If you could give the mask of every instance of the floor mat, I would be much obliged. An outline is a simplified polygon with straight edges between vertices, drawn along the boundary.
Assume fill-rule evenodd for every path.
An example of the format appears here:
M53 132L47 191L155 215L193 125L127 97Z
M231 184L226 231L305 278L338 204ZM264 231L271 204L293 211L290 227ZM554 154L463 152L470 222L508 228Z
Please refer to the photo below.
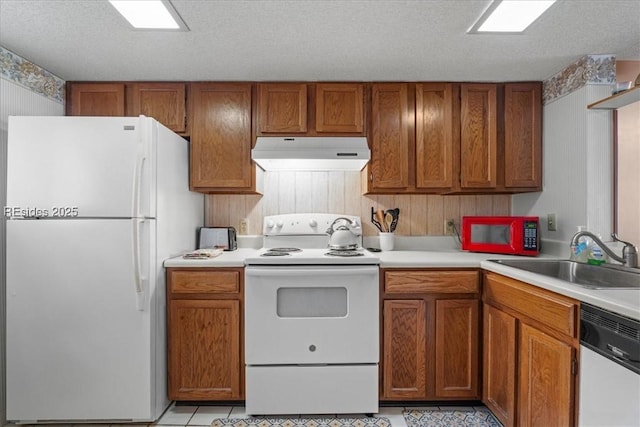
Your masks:
M403 412L404 417L408 427L501 427L501 425L488 409L480 408L441 409L433 408L435 409L411 410Z
M387 418L381 417L328 418L279 418L258 417L246 419L232 418L225 419L221 418L212 420L211 427L391 427L391 423Z

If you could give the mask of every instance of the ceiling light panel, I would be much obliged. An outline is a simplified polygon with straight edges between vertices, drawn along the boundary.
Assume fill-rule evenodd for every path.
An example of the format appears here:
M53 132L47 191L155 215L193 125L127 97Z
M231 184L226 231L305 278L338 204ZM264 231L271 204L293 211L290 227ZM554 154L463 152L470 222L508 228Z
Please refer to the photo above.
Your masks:
M494 0L480 18L471 28L468 33L521 33L549 8L556 0Z
M168 0L108 0L112 5L135 29L150 30L165 30L188 31L188 28Z

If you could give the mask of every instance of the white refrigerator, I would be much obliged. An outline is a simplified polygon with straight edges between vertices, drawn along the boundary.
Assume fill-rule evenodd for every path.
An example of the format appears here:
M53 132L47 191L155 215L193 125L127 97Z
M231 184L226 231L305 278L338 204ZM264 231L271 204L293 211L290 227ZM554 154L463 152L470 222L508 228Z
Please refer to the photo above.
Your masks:
M202 225L204 214L204 195L188 191L189 169L188 142L153 119L142 117L10 117L8 127L7 204L3 213L7 217L6 266L6 375L7 420L21 423L54 422L128 422L156 420L168 406L166 387L166 308L163 260L196 248L196 229Z

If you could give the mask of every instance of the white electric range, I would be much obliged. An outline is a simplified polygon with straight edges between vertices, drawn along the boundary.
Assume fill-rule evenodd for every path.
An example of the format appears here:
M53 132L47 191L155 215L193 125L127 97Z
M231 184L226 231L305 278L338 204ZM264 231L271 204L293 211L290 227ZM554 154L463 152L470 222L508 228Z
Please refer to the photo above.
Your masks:
M376 255L360 247L353 250L330 251L328 230L338 218L347 218L357 227L360 223L360 217L330 214L291 214L266 217L264 221L264 248L255 256L245 260L245 350L246 376L246 412L251 415L296 414L377 413L378 409L379 312L379 260Z

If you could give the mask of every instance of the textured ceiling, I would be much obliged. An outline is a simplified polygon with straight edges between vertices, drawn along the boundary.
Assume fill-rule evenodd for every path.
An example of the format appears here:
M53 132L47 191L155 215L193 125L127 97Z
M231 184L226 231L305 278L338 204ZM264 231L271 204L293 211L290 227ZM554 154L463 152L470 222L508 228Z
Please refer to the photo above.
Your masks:
M43 67L66 80L237 80L416 81L420 80L489 81L544 80L585 54L615 54L618 60L640 60L640 0L560 0L522 35L467 35L466 31L488 6L489 0L209 0L173 0L172 4L192 31L186 32L164 32L134 31L106 0L0 0L0 45Z

